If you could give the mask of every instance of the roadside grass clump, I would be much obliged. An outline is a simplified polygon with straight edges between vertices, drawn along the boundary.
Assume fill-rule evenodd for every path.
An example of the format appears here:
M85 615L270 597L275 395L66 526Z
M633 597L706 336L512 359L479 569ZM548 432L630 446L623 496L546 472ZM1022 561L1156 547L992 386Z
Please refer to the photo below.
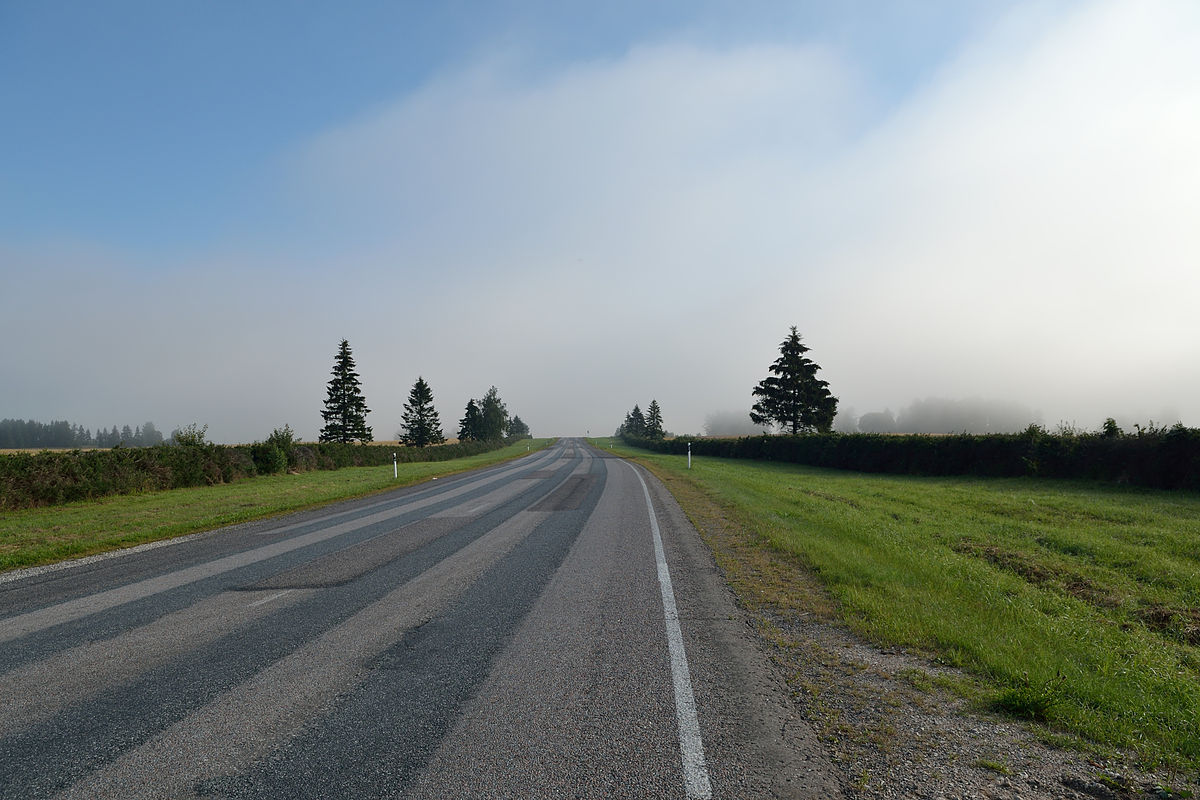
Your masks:
M279 473L239 482L106 497L54 506L4 512L0 520L0 570L34 566L84 556L328 504L335 501L359 497L520 457L549 445L553 438L518 442L480 454L450 460L401 463L398 467L399 478L393 478L392 464L287 474Z
M1016 718L1044 723L1049 722L1051 711L1065 700L1061 691L1066 679L1061 673L1052 679L1038 684L1032 683L1025 674L1017 684L1001 689L987 704L994 710Z
M1008 776L1012 774L1012 770L1005 761L1001 760L989 759L982 758L974 761L973 766L988 770L1004 776Z
M702 458L688 471L685 457L618 448L657 471L697 488L737 519L746 535L818 579L835 603L840 617L856 631L881 645L906 647L976 676L985 686L980 706L1101 744L1135 752L1146 766L1200 767L1200 643L1196 632L1200 597L1200 495L1093 483L1025 478L926 477L870 475L771 462Z

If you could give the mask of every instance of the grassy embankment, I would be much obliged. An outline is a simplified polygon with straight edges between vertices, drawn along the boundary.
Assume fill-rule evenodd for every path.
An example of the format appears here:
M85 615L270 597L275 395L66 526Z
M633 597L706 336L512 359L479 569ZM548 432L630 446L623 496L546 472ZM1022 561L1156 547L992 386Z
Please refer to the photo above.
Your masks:
M840 619L877 644L904 646L973 675L958 688L987 708L1042 723L1046 739L1066 743L1055 731L1134 752L1144 764L1194 770L1200 766L1200 496L1075 482L1022 479L928 478L871 475L768 462L697 459L689 472L685 457L652 454L618 445L615 452L635 457L662 477L701 529L733 532L716 547L718 558L744 603Z
M228 484L108 497L58 506L5 512L0 517L0 570L44 564L267 517L370 494L511 459L548 446L554 439L524 440L498 450L450 461L405 463L398 465L399 477L394 479L392 466L358 467L256 477Z

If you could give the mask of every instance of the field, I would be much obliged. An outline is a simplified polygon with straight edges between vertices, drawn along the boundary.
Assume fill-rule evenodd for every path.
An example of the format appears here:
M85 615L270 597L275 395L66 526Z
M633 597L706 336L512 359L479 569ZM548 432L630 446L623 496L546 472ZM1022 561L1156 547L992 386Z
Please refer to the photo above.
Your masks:
M838 619L876 644L902 647L965 671L979 707L1040 724L1051 741L1058 733L1134 753L1143 765L1195 770L1200 764L1200 496L1191 493L1142 490L1091 483L1024 479L925 478L870 475L767 462L697 459L689 472L685 458L616 447L618 453L633 455L663 477L691 515L703 504L712 504L759 556L788 566L796 577L792 587L755 585L755 569L742 569L735 588L747 601L768 602Z
M392 465L348 468L263 476L220 485L108 497L58 506L5 512L0 519L0 570L39 565L262 518L386 490L515 458L549 445L553 439L525 440L484 454L446 461L406 463L398 465L399 479L394 479Z

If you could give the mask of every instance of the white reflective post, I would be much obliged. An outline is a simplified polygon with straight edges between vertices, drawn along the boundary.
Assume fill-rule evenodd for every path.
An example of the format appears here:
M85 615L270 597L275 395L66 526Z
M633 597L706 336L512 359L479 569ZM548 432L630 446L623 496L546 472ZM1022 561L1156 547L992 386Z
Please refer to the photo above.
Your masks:
M393 455L394 479L398 479L398 473L397 454L395 451Z
M691 442L688 442L688 469L691 469L692 465Z

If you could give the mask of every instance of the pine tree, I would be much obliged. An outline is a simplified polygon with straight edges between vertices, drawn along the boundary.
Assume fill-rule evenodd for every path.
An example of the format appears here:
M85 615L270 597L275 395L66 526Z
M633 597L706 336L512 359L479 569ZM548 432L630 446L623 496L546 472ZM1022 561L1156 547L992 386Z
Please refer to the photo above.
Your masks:
M645 437L651 439L663 439L665 435L663 425L663 421L660 408L656 401L652 399L645 416Z
M331 373L333 377L328 383L328 392L324 410L320 413L326 424L319 433L319 440L323 442L349 442L358 441L366 443L372 441L372 429L366 425L365 416L370 410L366 407L348 340L342 339Z
M403 415L403 424L399 439L403 445L413 447L423 447L433 444L442 444L445 440L438 415L433 405L433 395L428 383L419 376L410 393Z
M518 415L514 415L509 421L506 434L510 437L522 437L530 435L530 428Z
M768 368L772 374L757 385L751 394L759 399L751 409L750 418L755 424L778 425L781 429L794 435L807 431L829 432L836 414L837 400L829 391L827 382L816 377L819 366L805 355L810 349L802 343L796 327L792 325L789 336L780 344L780 357Z
M500 399L496 387L492 386L484 396L480 406L480 412L482 423L481 438L488 441L500 440L504 437L509 421L506 406Z
M464 416L460 423L458 435L459 441L477 441L482 439L482 416L475 400L471 399L467 403Z
M629 435L635 437L644 437L646 432L645 418L639 406L636 404L627 416L625 424L625 432Z

